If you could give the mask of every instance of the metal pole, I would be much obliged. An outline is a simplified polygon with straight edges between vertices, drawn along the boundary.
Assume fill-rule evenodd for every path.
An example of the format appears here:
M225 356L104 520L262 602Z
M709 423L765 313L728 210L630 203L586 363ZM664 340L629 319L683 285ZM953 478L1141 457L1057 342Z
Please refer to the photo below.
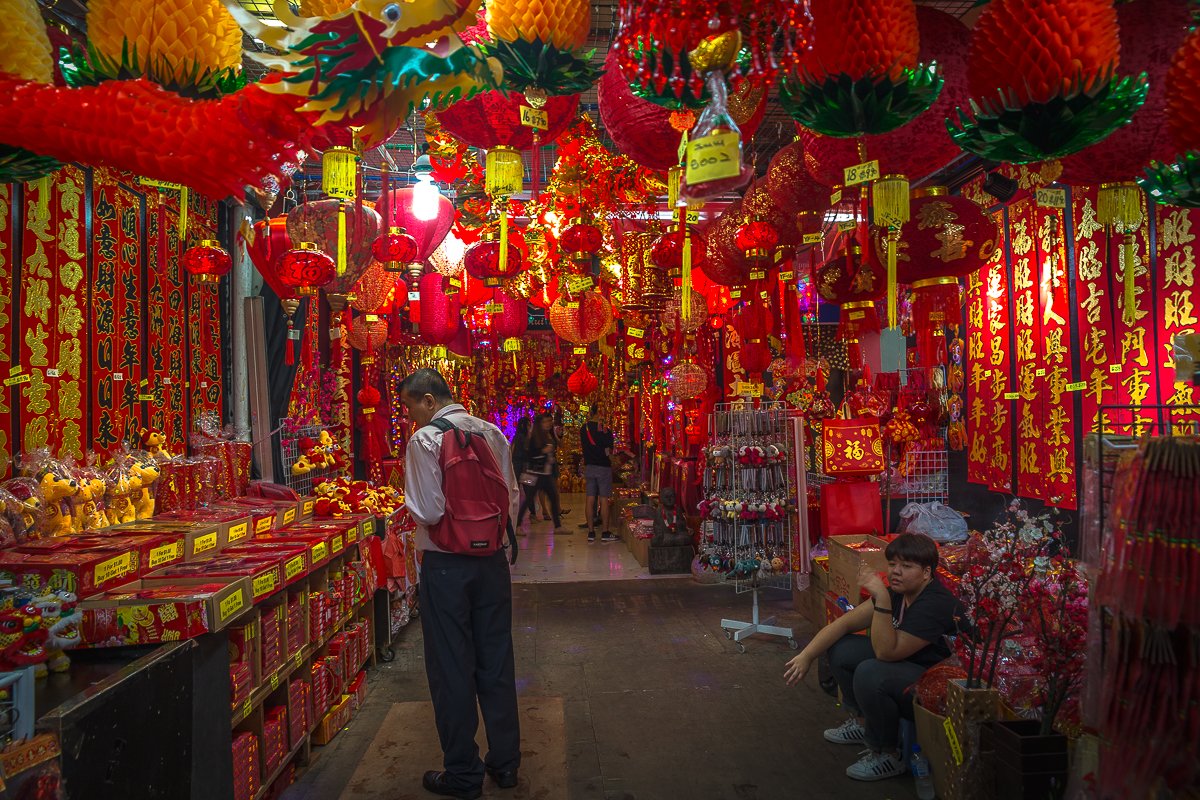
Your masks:
M232 411L234 430L239 437L250 433L250 410L247 350L247 325L244 300L252 295L252 280L253 268L244 246L234 246L233 251L233 265L230 303L233 315L232 380ZM244 207L240 204L235 207L233 218L236 225L240 226L246 218Z

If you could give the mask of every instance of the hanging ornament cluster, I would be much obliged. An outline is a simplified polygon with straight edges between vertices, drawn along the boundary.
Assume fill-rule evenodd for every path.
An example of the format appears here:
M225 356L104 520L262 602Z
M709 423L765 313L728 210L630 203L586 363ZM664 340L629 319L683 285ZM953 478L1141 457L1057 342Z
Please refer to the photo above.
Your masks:
M521 106L532 106L528 98L517 92L490 91L481 93L472 98L455 102L437 113L437 117L446 131L469 146L485 150L501 145L510 146L520 150L527 150L534 146L534 128L521 124ZM542 143L553 142L568 128L578 113L579 99L578 94L565 97L550 97L541 109L547 114L549 127L538 136Z
M827 135L845 137L885 133L908 123L930 107L940 93L943 81L935 63L918 64L920 41L916 6L913 0L812 0L813 22L819 32L812 49L801 61L796 74L784 80L781 86L781 102L794 120L808 128Z
M689 358L680 362L671 368L667 375L667 381L672 395L678 400L691 400L703 394L707 387L708 376L704 369Z
M377 315L371 314L358 315L352 320L346 339L349 346L359 351L361 363L365 366L369 366L375 363L376 357L375 352L387 342L388 330L387 322Z
M1174 162L1165 164L1154 162L1140 182L1150 196L1165 204L1194 208L1200 207L1200 128L1196 127L1200 121L1200 104L1195 77L1200 69L1200 28L1191 32L1172 59L1166 78L1166 122L1173 143L1179 155Z
M948 120L951 136L961 148L990 160L1024 164L1066 156L1100 141L1128 122L1147 97L1146 75L1120 77L1120 48L1117 13L1112 0L994 0L986 6L972 31L968 77L972 94L970 113L959 109L956 119Z

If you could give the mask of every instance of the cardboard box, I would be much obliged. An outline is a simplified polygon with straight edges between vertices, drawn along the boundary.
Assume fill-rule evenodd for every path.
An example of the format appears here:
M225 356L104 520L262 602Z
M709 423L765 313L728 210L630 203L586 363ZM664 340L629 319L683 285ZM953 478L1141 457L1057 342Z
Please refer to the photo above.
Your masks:
M174 578L167 580L143 580L129 583L80 602L82 647L99 647L154 643L187 639L225 628L252 607L250 583L247 579L219 580Z
M255 555L222 553L221 557L208 561L180 565L162 570L147 576L154 579L191 578L246 578L250 580L253 602L257 603L273 594L283 587L283 559L279 554L263 553Z
M123 548L96 550L75 550L64 548L35 553L22 553L11 551L0 552L0 580L6 580L33 593L42 593L46 591L68 591L83 599L137 579L140 573L140 551L135 545Z
M100 550L123 549L129 547L138 548L140 570L144 573L163 568L183 562L185 554L185 535L180 532L161 532L127 531L116 529L106 529L90 532L85 536L69 537L65 540L75 550L91 549ZM63 540L41 540L45 541L65 541Z
M248 545L226 549L222 555L255 557L276 556L281 560L283 586L289 586L304 579L310 571L309 549L306 545L298 543L293 544L264 540Z
M913 702L914 716L917 740L925 757L929 760L936 793L938 797L947 800L958 797L956 775L960 767L956 764L945 728L946 717L938 715L926 709L917 702Z
M804 590L793 589L793 603L796 611L818 631L826 625L825 593L817 588L816 583L810 583L809 587Z
M230 510L208 509L206 510L172 512L157 518L172 522L198 522L216 526L218 535L217 546L218 551L232 544L244 543L253 537L252 518L242 510Z
M277 544L300 544L309 548L309 562L310 570L318 568L328 563L331 557L332 532L304 532L294 533L290 531L279 531L268 537L264 537L261 541Z
M829 590L838 596L846 597L854 605L858 605L860 598L860 588L857 578L860 564L864 561L877 572L887 572L887 561L884 553L888 542L882 538L864 534L830 537L827 541L829 553L830 581ZM866 550L857 549L852 546L864 544L871 548Z
M221 550L221 540L219 528L215 525L206 523L192 522L146 520L106 529L118 534L131 533L178 533L184 536L184 560L189 562L212 557Z
M315 496L308 496L300 499L299 504L299 510L297 516L297 522L304 522L312 519L317 499Z

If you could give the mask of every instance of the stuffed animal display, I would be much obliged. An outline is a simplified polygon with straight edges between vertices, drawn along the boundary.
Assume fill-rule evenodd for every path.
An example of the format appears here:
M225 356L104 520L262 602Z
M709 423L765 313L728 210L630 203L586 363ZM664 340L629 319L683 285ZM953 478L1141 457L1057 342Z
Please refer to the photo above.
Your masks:
M338 517L353 514L369 513L378 516L387 516L393 513L400 507L402 500L400 493L391 486L374 486L365 481L353 481L343 478L323 481L313 489L318 498L313 512L320 517Z

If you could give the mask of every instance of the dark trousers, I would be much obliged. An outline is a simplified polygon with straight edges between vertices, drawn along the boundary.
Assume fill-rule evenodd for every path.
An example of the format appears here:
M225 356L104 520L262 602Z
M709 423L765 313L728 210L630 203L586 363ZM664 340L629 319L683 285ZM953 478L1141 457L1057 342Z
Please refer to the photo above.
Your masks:
M536 484L532 487L527 487L525 500L518 514L517 525L521 525L527 513L531 514L536 521L537 515L535 507L538 493L545 492L550 500L554 526L559 527L561 522L560 517L560 500L557 483L557 477L551 474L539 476Z
M891 752L897 750L900 717L912 718L912 694L908 691L928 668L908 661L890 662L877 660L867 635L849 634L837 641L828 652L832 673L841 691L844 704L848 711L865 719L866 743L874 750Z
M520 765L520 737L512 636L512 597L510 573L504 549L492 556L481 557L425 551L419 588L426 669L447 776L456 788L472 788L482 785L485 766L500 771L514 770ZM485 761L481 761L475 738L478 727L477 703L482 712L489 748Z

